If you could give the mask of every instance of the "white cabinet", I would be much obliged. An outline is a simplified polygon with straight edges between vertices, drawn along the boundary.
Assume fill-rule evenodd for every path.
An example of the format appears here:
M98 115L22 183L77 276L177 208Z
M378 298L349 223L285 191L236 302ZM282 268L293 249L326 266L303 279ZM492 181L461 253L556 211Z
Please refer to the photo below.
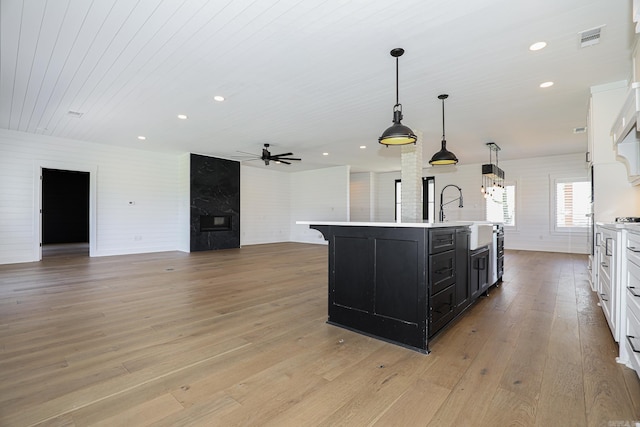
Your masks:
M624 103L627 90L627 81L613 83L592 87L587 117L588 129L587 127L588 150L587 157L591 167L590 172L593 192L592 217L592 222L612 222L617 217L629 216L640 210L640 203L633 188L627 180L627 171L624 165L616 159L616 155L610 133L616 117ZM593 253L590 257L592 288L597 288L599 267L599 261L595 254L597 250L598 238L594 233L594 242Z
M640 83L636 82L631 84L627 97L618 116L614 122L611 131L611 136L615 147L618 160L625 164L627 170L629 182L635 185L640 184L640 134L638 131L638 117L640 113Z
M616 342L620 341L621 289L619 277L620 267L620 246L622 241L620 228L614 224L610 225L599 224L596 228L598 233L601 235L597 252L596 263L598 270L598 274L596 290L600 305Z
M621 273L622 303L620 337L618 362L623 363L637 372L640 376L640 229L636 226L627 226L623 234L624 257L622 257Z

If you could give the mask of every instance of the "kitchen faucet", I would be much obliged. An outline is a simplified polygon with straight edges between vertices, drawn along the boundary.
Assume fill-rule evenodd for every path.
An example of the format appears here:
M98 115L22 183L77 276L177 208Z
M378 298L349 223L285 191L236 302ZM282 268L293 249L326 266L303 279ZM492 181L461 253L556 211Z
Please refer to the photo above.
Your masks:
M463 197L461 188L458 186L453 184L449 184L444 187L441 192L440 199L440 203L439 220L440 222L444 222L445 215L444 214L443 208L444 206L457 200L459 200L459 208L463 208ZM448 203L443 203L443 195L446 188L448 188L449 187L456 187L458 190L460 195L456 198L447 202Z

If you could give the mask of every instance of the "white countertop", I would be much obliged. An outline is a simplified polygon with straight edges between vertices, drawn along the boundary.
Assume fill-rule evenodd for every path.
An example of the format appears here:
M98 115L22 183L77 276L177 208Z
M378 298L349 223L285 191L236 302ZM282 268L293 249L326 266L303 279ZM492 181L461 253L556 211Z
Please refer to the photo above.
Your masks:
M361 222L339 221L296 221L296 224L301 225L317 225L340 226L371 227L391 227L398 228L396 227L413 228L438 228L449 227L472 226L476 222L470 221L456 221L440 223L440 222L407 223L397 222Z
M618 223L614 222L610 223L596 222L596 225L612 229L624 229L635 232L640 232L640 223Z

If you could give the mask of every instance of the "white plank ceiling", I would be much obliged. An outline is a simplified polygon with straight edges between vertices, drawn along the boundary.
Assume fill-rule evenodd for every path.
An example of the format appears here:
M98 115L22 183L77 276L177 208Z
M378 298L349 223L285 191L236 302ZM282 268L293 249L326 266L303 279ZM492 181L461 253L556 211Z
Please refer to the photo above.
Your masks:
M400 169L400 148L379 146L377 138L391 123L395 92L395 61L388 52L399 46L407 51L400 59L400 99L404 112L404 123L423 135L425 163L439 147L442 133L440 94L449 93L445 106L447 144L463 164L487 161L490 154L484 143L494 141L501 146L500 160L580 152L586 151L586 134L573 134L573 128L585 126L590 87L631 78L631 54L634 38L631 0L548 0L526 1L500 0L306 0L0 0L0 128L142 149L198 153L233 159L241 151L258 154L264 143L271 143L273 154L288 150L304 158L300 165L269 165L284 171L347 164L355 171L384 171ZM579 32L604 25L599 44L581 49ZM549 44L544 50L531 53L529 45L542 39ZM537 86L546 80L556 83L546 90ZM225 102L214 102L214 95L225 96ZM178 114L188 115L188 120L177 119Z

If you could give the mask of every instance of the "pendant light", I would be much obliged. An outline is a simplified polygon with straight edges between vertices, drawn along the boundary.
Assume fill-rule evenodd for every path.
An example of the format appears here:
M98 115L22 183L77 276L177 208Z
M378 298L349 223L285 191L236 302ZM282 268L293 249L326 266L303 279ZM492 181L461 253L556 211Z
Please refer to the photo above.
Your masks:
M458 160L454 153L451 152L446 149L445 128L445 121L444 100L448 98L447 94L438 95L438 99L442 100L442 116L443 132L441 144L441 150L434 154L429 163L432 165L446 165L457 164Z
M401 124L402 117L402 107L399 101L398 76L398 58L403 55L404 49L400 48L396 48L390 51L391 56L396 58L396 103L393 109L393 125L384 131L381 137L379 137L379 143L387 146L392 145L403 145L415 143L417 139L417 137L410 128Z
M490 163L482 165L482 182L481 191L485 198L493 198L497 193L497 189L504 189L505 172L498 166L498 152L502 149L494 142L489 142L485 144L490 149ZM495 155L496 163L494 164L492 155L495 151ZM501 200L495 200L500 203L501 203Z

